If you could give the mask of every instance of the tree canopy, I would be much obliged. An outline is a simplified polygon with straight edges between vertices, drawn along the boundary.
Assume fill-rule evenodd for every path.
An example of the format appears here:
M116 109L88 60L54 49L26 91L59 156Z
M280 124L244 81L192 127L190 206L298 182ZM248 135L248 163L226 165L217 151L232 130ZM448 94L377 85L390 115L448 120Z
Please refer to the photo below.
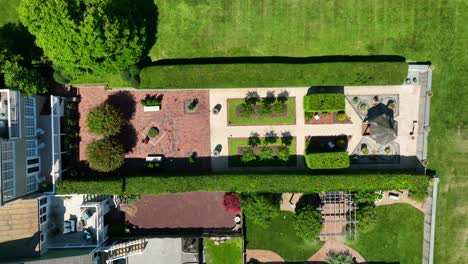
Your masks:
M52 0L48 1L36 0L23 0L18 8L20 20L36 38L37 45L43 49L44 53L53 63L55 68L59 70L61 74L74 78L88 74L99 75L118 72L137 62L142 55L146 41L146 20L139 15L135 1L127 0Z
M102 172L110 172L115 170L121 167L124 163L124 149L122 145L114 140L109 138L105 138L103 139L97 140L90 143L87 147L86 154L87 152L87 160L89 164L90 168Z
M124 124L124 120L121 112L111 105L106 103L104 103L92 109L89 113L86 118L87 125L90 131L96 135L105 136L113 136L119 134Z
M22 92L26 93L28 96L36 94L42 94L47 92L47 84L44 78L36 69L32 68L31 69L21 64L21 58L19 55L15 56L4 52L0 52L0 75L3 75L3 78L5 86L12 89L18 89Z

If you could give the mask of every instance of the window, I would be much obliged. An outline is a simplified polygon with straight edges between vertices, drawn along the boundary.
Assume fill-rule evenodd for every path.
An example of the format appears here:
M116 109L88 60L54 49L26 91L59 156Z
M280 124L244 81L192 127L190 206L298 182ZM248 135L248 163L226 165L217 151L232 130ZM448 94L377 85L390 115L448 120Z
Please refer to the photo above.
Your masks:
M36 157L38 155L37 144L37 140L27 140L26 143L26 157L29 158Z
M46 213L47 211L47 207L43 207L41 208L40 209L40 214L42 215Z
M40 224L42 224L46 222L47 220L47 215L43 215L41 216L40 217Z
M31 167L33 168L28 168L27 170L28 174L31 173L38 172L39 171L39 167Z
M16 181L15 176L15 158L14 160L15 152L15 143L7 141L1 144L1 154L2 158L1 171L3 186L3 200L6 201L13 199L16 195L15 190Z
M36 111L35 107L36 105L36 101L34 97L25 97L24 100L24 118L25 136L27 137L31 137L36 136Z
M26 178L26 190L28 193L37 191L38 189L37 176L39 175L35 174L28 174Z
M47 203L47 197L43 197L45 198L41 198L39 202L40 206L46 205Z

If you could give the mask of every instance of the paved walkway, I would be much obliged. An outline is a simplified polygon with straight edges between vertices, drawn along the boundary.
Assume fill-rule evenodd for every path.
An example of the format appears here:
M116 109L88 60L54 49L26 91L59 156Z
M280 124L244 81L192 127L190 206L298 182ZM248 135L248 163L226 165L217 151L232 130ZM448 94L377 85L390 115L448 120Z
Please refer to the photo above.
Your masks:
M375 205L378 206L393 204L398 203L405 203L410 205L414 207L424 213L425 211L425 206L427 201L423 202L419 202L415 200L412 199L408 196L409 192L408 190L404 190L398 191L400 190L395 190L393 191L384 191L383 194L383 198L380 200L375 202ZM399 194L399 200L397 200L390 198L389 194L390 192Z
M246 260L247 258L247 263L252 259L259 260L257 261L269 263L270 262L284 262L284 259L276 253L272 251L266 250L247 250L247 255Z
M263 135L272 130L279 135L283 132L288 132L296 138L296 154L302 156L305 150L305 140L307 136L326 136L343 135L352 136L348 143L348 152L351 153L357 146L362 138L362 121L347 100L345 110L351 121L351 124L323 124L319 125L305 124L303 105L303 97L307 94L309 87L283 87L279 88L249 88L227 89L210 89L210 110L217 105L221 105L221 111L217 114L210 113L211 151L219 144L222 146L220 157L212 158L212 170L217 171L234 170L228 167L228 138L237 137L249 137L251 133L255 132ZM257 92L260 97L265 97L268 91L272 91L277 95L286 90L290 97L295 97L296 103L296 124L290 125L262 125L228 126L228 117L227 98L245 98L246 94L253 91ZM396 86L345 86L344 95L372 95L399 94L399 116L395 118L398 123L398 135L396 142L400 144L400 155L405 156L415 156L417 149L417 140L411 138L409 134L413 127L413 121L418 119L419 107L413 107L419 105L419 85L400 85ZM304 169L304 162L302 158L298 158L297 169ZM270 170L273 168L249 168L249 170ZM415 164L399 164L403 167L411 167ZM274 170L289 170L292 168L281 167ZM380 168L386 164L377 164ZM243 171L242 167L234 169ZM395 163L389 166L395 168ZM414 131L415 137L418 131Z
M210 101L211 109L218 104L222 105L220 113L216 114L211 113L210 118L211 142L212 151L218 144L222 145L221 157L212 158L212 169L215 171L225 171L229 170L227 157L228 153L228 138L237 137L249 137L251 133L256 132L262 136L269 131L275 131L279 136L283 132L289 132L291 136L296 137L296 154L302 156L305 150L305 140L307 136L313 136L352 135L361 134L361 125L357 116L349 105L346 106L346 112L350 113L352 124L337 124L317 125L305 124L303 105L303 98L307 93L309 87L284 87L280 88L266 88L220 89L210 90ZM245 98L246 94L251 91L256 91L260 97L266 97L267 92L274 91L277 96L280 92L287 91L290 97L295 97L296 103L296 124L290 125L259 125L237 126L228 126L227 98ZM297 168L304 169L304 161L300 157L297 162ZM271 168L249 168L249 170L271 170ZM281 167L274 170L290 170L290 168L285 167ZM351 140L350 144L357 144L356 140ZM355 147L349 147L350 151Z
M310 258L309 257L308 261L315 262L322 262L324 261L326 257L328 252L333 251L338 252L336 253L343 252L348 252L355 258L356 262L360 263L364 263L366 261L365 260L358 252L351 248L347 246L341 241L331 238L325 242L325 243L319 251Z

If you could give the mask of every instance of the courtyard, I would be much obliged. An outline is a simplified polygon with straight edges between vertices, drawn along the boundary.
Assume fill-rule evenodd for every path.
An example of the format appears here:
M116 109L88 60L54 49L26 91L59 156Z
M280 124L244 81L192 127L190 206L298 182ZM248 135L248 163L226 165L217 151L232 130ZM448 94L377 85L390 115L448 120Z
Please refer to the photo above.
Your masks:
M188 169L209 170L210 166L209 160L202 158L210 156L209 101L208 91L198 90L174 91L125 91L107 90L102 87L79 88L79 95L81 99L79 104L80 122L80 135L81 139L79 156L81 160L86 160L86 148L88 144L99 137L90 133L86 125L86 116L93 108L105 102L118 108L127 122L117 137L123 144L125 151L126 164L133 170L143 167L146 157L153 155L162 155L167 161L166 168L182 169L189 166ZM139 102L146 98L161 98L161 111L144 112L144 106ZM149 130L154 127L158 129L159 135L155 138L144 142ZM187 111L185 102L197 100L197 105L195 111ZM200 157L195 165L189 163L188 159L194 155Z

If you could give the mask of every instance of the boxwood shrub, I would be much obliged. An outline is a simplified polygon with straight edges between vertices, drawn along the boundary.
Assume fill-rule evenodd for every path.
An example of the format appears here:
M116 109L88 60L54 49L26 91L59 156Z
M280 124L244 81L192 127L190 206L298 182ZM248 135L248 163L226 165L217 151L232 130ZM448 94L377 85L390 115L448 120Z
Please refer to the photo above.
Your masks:
M349 156L347 151L342 151L338 152L333 152L311 153L305 153L305 160L308 168L313 169L338 169L349 168L350 164Z
M426 192L430 180L428 176L408 172L392 173L373 172L369 171L364 173L315 175L302 172L279 174L281 173L249 173L245 174L235 173L220 174L216 173L200 175L173 175L143 176L124 177L117 177L109 179L68 179L57 183L57 194L85 194L89 193L102 194L120 194L124 192L130 195L172 193L203 191L217 191L247 193L281 193L285 192L314 193L332 191L366 191L408 189L415 193Z
M345 98L344 94L340 93L323 93L321 94L313 94L304 96L304 100L303 104L305 112L337 112L345 110Z
M141 88L230 88L253 87L278 87L311 86L358 85L398 85L404 82L408 71L408 64L404 62L327 62L323 63L250 63L216 64L170 65L158 65L144 68L141 72Z

